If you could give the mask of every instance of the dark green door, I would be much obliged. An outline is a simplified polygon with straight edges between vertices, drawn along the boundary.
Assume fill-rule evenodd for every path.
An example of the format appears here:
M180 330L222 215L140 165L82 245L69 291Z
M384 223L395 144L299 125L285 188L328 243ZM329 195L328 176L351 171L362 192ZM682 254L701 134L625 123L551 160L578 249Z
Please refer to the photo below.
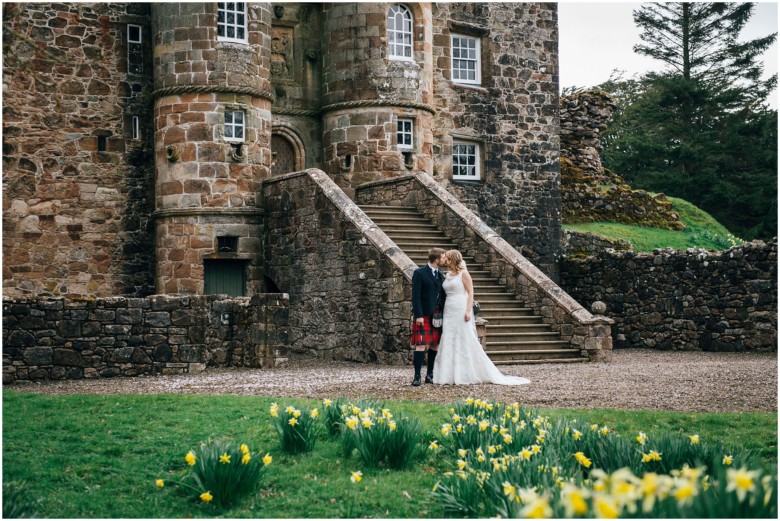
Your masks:
M246 270L246 261L238 260L209 259L204 260L205 280L204 294L226 294L232 296L245 296L246 278L245 274Z

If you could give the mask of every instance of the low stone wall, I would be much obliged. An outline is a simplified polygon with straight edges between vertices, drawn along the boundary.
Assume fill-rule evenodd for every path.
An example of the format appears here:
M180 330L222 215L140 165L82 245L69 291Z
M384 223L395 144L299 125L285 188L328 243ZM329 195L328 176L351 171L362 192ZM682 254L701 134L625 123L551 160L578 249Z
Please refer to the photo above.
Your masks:
M430 176L424 172L412 176L362 185L356 192L356 199L360 204L414 206L428 217L454 241L465 256L472 256L522 301L532 308L556 331L560 331L562 340L569 342L592 361L611 361L612 342L610 331L611 320L600 316L594 316L566 293Z
M207 366L261 367L271 365L287 342L288 299L284 294L265 294L251 297L201 296L154 296L143 298L117 297L75 300L63 299L3 300L3 384L24 380L92 378L149 374L172 374L201 371Z
M631 250L632 246L630 242L620 239L614 240L596 234L567 230L563 230L562 237L562 249L565 255L569 256L580 255L595 255L607 249L611 249L625 251Z
M262 191L266 224L264 242L265 274L276 287L290 296L289 347L292 352L332 359L363 362L404 363L410 358L409 335L411 308L411 278L416 265L322 170L310 169L305 171L279 176L263 181Z
M633 347L682 350L731 351L777 350L777 240L769 244L757 241L719 252L692 249L687 251L657 250L650 254L603 252L593 257L568 257L563 259L561 269L562 287L582 304L600 300L606 303L608 316L614 320L613 334L615 348Z

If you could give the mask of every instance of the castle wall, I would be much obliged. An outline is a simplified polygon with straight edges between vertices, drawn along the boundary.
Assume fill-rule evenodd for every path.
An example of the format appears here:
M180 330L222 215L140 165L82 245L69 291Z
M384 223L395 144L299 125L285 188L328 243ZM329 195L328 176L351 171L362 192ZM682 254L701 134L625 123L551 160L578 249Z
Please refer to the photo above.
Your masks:
M274 362L274 352L287 343L287 296L278 294L265 294L247 298L229 298L222 296L154 296L143 298L116 297L93 299L3 299L3 384L26 380L54 380L200 372L207 366L224 367L265 367Z
M557 6L553 3L435 3L432 8L433 29L434 103L438 110L433 122L434 136L434 177L481 217L505 239L548 274L555 278L560 250L561 200L558 156L559 151L557 25ZM453 33L476 37L481 41L482 81L480 86L462 85L452 81L451 60L451 37ZM481 148L483 172L479 182L452 182L452 138L477 142Z
M257 198L260 180L270 176L271 156L271 122L270 67L271 62L270 3L247 4L247 43L233 43L217 38L217 3L154 4L152 10L153 32L155 36L155 99L154 114L155 130L157 266L156 274L157 292L168 294L203 294L205 284L204 259L225 260L218 248L218 237L235 237L238 246L229 253L229 259L245 263L248 295L259 291L263 281L258 262L262 224ZM244 137L232 142L225 132L227 112L243 112Z
M4 53L3 92L3 293L7 296L144 296L154 291L154 230L152 222L154 173L151 167L152 131L149 98L151 83L150 4L131 3L3 4ZM131 49L128 43L128 23L139 26L140 44ZM132 116L139 116L140 138L132 139Z
M757 241L719 252L660 250L649 253L622 252L618 253L602 252L595 256L583 258L564 258L561 265L561 287L585 306L599 299L608 305L606 315L615 320L612 331L615 348L637 347L682 350L733 351L777 350L777 241L767 244Z

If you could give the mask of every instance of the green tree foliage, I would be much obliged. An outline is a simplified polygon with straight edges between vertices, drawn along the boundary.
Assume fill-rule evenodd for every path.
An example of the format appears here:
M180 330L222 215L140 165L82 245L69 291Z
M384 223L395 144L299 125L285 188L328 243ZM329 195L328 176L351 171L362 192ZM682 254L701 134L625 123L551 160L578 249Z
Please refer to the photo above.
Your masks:
M610 127L602 139L604 164L635 186L687 199L711 213L732 231L746 238L771 238L777 234L777 111L766 108L765 99L776 86L777 76L762 80L763 66L759 56L776 40L776 34L741 42L738 35L752 14L754 6L750 3L647 3L634 12L634 20L642 31L642 43L634 47L635 52L660 60L667 66L662 72L629 79L617 74L599 87L611 93L619 104Z

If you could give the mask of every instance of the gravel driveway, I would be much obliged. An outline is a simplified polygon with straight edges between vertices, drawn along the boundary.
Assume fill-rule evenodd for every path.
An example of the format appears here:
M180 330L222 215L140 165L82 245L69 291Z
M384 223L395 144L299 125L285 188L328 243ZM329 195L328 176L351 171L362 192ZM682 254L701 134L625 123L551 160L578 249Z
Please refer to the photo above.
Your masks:
M449 403L471 396L508 403L516 401L529 406L578 408L658 409L672 411L726 412L753 411L776 412L778 391L777 372L777 353L730 353L672 352L638 349L615 350L612 363L553 364L501 366L502 373L530 378L531 384L517 387L490 385L447 386L425 385L415 388L410 386L412 367L386 366L305 359L292 360L286 367L270 369L210 369L201 374L31 383L20 383L6 388L50 394L221 394L318 398L357 397Z

